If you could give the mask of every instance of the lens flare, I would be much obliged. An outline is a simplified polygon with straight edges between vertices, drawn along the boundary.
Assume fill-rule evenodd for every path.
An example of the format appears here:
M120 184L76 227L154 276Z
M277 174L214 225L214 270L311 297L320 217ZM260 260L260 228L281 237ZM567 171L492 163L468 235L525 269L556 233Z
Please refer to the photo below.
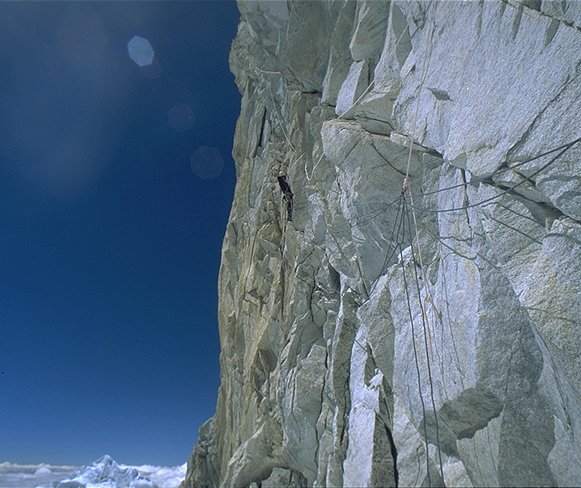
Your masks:
M153 49L149 41L142 37L138 36L134 36L128 43L128 50L130 58L138 65L141 67L148 66L152 64L154 59L155 54Z
M223 159L219 151L214 147L206 146L202 146L191 155L191 168L193 173L200 178L204 180L212 179L217 177L221 174L224 164Z

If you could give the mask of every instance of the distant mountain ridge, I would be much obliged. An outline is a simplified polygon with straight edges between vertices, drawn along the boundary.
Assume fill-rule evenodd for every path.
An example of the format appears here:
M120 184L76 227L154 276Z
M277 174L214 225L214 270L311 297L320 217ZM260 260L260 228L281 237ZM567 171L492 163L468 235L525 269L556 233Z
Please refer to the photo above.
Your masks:
M137 469L133 467L121 466L117 463L109 455L105 455L93 463L73 473L71 477L60 481L56 481L52 483L52 488L160 488L156 484L147 477L140 474Z
M120 464L113 460L111 456L107 455L85 466L55 465L45 463L35 464L20 464L9 462L0 462L0 488L46 488L63 487L106 488L122 488L126 487L141 488L176 488L185 477L186 465L176 466L133 465Z

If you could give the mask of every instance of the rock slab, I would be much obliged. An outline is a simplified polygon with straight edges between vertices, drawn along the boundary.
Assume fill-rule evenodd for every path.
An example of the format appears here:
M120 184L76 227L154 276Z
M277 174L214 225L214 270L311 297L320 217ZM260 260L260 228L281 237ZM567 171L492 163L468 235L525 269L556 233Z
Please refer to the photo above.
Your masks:
M241 18L229 63L243 98L233 149L237 170L237 187L224 241L219 282L219 320L222 379L215 416L203 426L182 487L483 486L581 486L581 190L581 11L576 1L523 0L454 2L349 0L268 1L238 0ZM275 177L284 172L294 194L292 221Z

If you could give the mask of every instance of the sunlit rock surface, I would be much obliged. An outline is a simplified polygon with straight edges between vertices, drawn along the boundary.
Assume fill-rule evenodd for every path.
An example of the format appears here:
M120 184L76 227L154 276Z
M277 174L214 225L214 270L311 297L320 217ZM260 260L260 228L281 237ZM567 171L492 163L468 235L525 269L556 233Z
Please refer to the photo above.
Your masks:
M506 486L581 486L581 465L581 133L581 2L526 0L455 2L310 0L286 2L238 0L241 20L229 61L243 98L234 144L238 183L224 242L219 287L222 382L215 416L202 429L183 486ZM275 178L282 170L294 193L293 221L287 221L287 207Z

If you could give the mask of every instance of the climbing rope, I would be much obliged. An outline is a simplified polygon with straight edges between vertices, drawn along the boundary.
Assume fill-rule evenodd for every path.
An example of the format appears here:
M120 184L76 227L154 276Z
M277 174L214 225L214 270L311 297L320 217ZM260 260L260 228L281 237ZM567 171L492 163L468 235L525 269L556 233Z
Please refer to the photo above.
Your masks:
M415 261L415 255L413 241L411 237L411 242L410 247L413 259L412 266L414 273L416 289L418 296L418 302L421 313L424 341L428 379L431 402L434 414L436 435L437 448L442 480L444 480L443 473L443 465L441 456L438 415L434 397L434 391L429 350L432 348L428 346L428 339L430 337L429 321L421 295L419 283L419 278ZM404 209L406 213L405 218L407 221L409 231L411 235L411 224L409 216L410 213L406 206L404 199ZM422 270L424 286L427 290L429 285L422 265L420 263L420 269ZM417 234L417 224L414 219L414 226L416 226L416 236ZM419 254L419 241L418 243L418 254L421 260L421 254ZM424 424L427 420L424 415ZM431 338L430 345L431 347Z
M441 477L444 482L443 464L440 445L440 429L434 393L432 369L430 355L434 356L431 337L430 319L425 301L429 298L434 311L434 317L438 316L430 290L430 283L427 277L427 269L424 264L420 236L417 212L432 213L440 213L451 212L486 206L506 194L513 192L526 183L535 183L533 178L549 167L576 144L580 142L581 138L513 165L502 166L486 178L473 178L471 181L419 194L422 197L433 195L459 188L464 188L481 183L489 184L493 177L508 171L512 171L525 164L545 156L557 153L549 162L543 165L528 176L520 175L523 179L489 198L456 208L430 209L415 204L413 190L410 183L410 175L413 141L417 128L416 124L419 112L419 101L427 77L432 51L433 34L435 29L435 17L437 4L432 0L428 9L433 5L431 28L428 33L428 42L429 50L425 59L416 99L416 105L412 120L412 129L408 135L409 148L405 175L400 194L390 203L363 216L352 219L345 219L351 224L362 225L384 214L388 208L397 206L391 234L394 244L390 243L379 275L384 273L398 252L400 259L409 318L411 327L414 358L420 399L424 422L423 428L424 432L428 484L432 487L432 478L429 465L428 436L426 406L422 393L422 378L416 336L410 289L404 263L404 245L406 238L410 241L411 262L420 312L426 358L427 379L434 418L436 442ZM270 84L268 88L273 105L274 115L291 150L298 154L282 122L282 115L279 115ZM337 120L341 119L360 102L375 86L374 79L350 107L337 116ZM325 156L323 152L312 168L309 176L307 157L304 168L306 180L311 182L317 168ZM438 238L439 244L462 257L456 250ZM447 285L443 284L447 308L449 306ZM423 300L419 280L423 280L423 288L426 295ZM297 164L305 155L304 151L292 164ZM379 280L376 280L369 294L373 293ZM446 314L451 324L449 307ZM367 351L359 342L355 341L363 350ZM459 369L458 351L455 352ZM399 44L404 32L398 40ZM437 355L438 349L436 345L435 350Z
M422 254L419 232L419 228L413 202L413 193L410 187L410 173L413 145L412 135L416 132L419 109L419 103L426 79L432 52L437 4L432 0L427 9L431 11L432 20L428 34L428 51L424 60L412 122L412 129L408 135L409 149L405 175L400 196L403 200L404 212L402 219L407 219L410 237L410 243L413 261L413 266L418 296L418 301L421 313L428 378L428 384L435 422L436 434L436 441L441 479L445 483L441 453L441 446L439 436L439 426L437 409L435 404L433 383L430 358L430 348L428 339L431 335L429 318L426 313L422 299L418 276L413 243L415 238L417 248L418 260L427 296L431 296ZM429 487L432 485L429 466L427 422L419 375L419 369L417 355L415 348L415 331L413 325L413 319L407 286L407 279L402 263L402 270L404 278L404 283L412 327L415 360L418 371L418 386L424 412L424 433L426 449L426 467ZM409 197L415 237L412 233L410 217L406 199L409 194Z
M407 279L405 268L405 264L402 243L399 244L400 262L401 266L408 314L412 332L411 337L414 355L414 364L415 364L419 396L422 410L422 416L424 420L423 428L424 428L425 449L426 459L426 466L428 482L428 486L432 486L429 464L428 435L426 417L426 408L422 393L422 386L417 347L415 341L416 334L410 297L409 295ZM405 235L405 226L404 228L404 237Z
M459 207L443 209L430 209L419 207L413 207L416 209L428 213L445 213L458 211L483 206L509 193L512 193L518 188L527 182L535 183L532 179L553 164L565 153L575 145L581 141L581 137L573 141L558 148L542 154L545 155L550 154L560 149L557 155L552 158L548 162L532 173L528 177L523 175L523 180L505 189L493 196L474 203ZM538 156L519 163L520 166L542 156ZM450 187L430 193L432 194L451 189L454 187ZM465 183L458 186L454 185L456 187L466 186L472 183ZM504 168L500 172L507 171ZM479 180L485 182L484 180Z

